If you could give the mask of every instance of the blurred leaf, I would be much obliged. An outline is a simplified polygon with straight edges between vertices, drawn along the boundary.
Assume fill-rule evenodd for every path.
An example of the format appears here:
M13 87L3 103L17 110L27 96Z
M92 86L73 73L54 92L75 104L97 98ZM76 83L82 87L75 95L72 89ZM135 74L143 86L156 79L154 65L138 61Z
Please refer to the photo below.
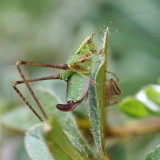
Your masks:
M26 106L24 107L25 106L21 106L8 112L2 116L0 120L1 120L3 124L7 127L21 132L25 132L27 130L32 126L35 124L37 124L39 121L34 115Z
M132 116L141 118L142 117L146 117L150 115L151 115L151 113L143 103L138 100L134 97L127 97L123 99L120 104L119 107L123 112L127 114Z
M97 84L95 87L91 84L90 86L89 95L89 115L91 123L93 137L95 142L98 153L99 159L108 159L107 157L105 145L105 139L104 135L105 129L105 103L105 94L106 76L107 57L108 51L108 39L109 33L107 29L106 32L104 39L104 47L105 45L104 51L103 51L105 55L104 55L102 63L99 66L94 79L95 79Z
M54 116L45 126L45 138L47 143L49 147L51 152L55 158L57 160L63 159L66 160L75 160L75 156L77 160L87 160L88 158L82 153L73 145L76 142L72 142L71 144L71 140L69 140L67 136L63 130L61 126L58 122ZM83 149L84 148L80 149L83 150Z
M56 108L56 104L61 102L59 99L55 105L55 103L54 99L56 95L55 94L55 93L50 90L48 90L44 88L39 88L39 90L37 96L41 101L42 106L46 106L45 110L49 116L50 117L56 117L57 121L61 124L62 128L64 129L67 136L73 145L77 147L84 155L88 155L88 157L93 158L94 158L94 155L89 147L87 143L79 132L78 128L76 124L76 122L71 112L64 112L60 111Z
M109 147L109 154L111 158L111 160L117 160L117 156L118 158L118 160L127 160L126 156L126 152L125 147L123 144L117 144L111 147Z
M40 125L37 125L33 127L26 133L25 140L25 147L28 153L32 160L54 160L54 159L48 150L48 148L44 141L42 133L42 124L38 124Z
M159 160L160 158L160 145L158 145L153 151L148 154L145 160Z
M160 107L160 92L156 91L152 86L147 86L145 89L146 96L149 98L147 99L149 99L155 103ZM160 86L156 85L158 87L160 87Z
M25 149L24 144L24 137L22 135L18 135L18 136L14 134L15 135L5 132L4 135L0 135L3 139L2 143L0 143L0 159L3 160L30 160L30 159ZM4 131L2 127L1 130L3 130Z
M30 159L27 152L25 147L24 144L24 138L23 136L21 145L18 146L16 156L14 160L30 160ZM15 148L15 146L12 147Z
M146 156L149 152L155 148L155 146L159 145L160 143L160 133L151 133L153 134L149 134L140 136L135 136L134 138L127 141L123 141L123 143L125 146L127 160L144 160Z

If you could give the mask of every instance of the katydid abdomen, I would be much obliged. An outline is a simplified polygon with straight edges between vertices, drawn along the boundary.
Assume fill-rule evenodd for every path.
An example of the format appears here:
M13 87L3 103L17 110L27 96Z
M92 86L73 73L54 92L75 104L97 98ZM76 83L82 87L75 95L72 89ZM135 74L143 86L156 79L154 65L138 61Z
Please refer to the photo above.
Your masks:
M59 110L64 111L68 111L72 110L80 103L81 103L86 96L89 88L90 80L90 74L85 74L84 76L80 74L76 73L75 73L69 77L67 84L67 95L66 100L67 98L67 104L57 104L56 106Z

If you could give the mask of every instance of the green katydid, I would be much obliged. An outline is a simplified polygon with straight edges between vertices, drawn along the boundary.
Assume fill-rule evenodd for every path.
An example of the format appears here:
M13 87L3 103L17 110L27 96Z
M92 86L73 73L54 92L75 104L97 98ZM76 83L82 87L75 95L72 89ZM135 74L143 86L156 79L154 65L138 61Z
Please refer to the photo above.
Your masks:
M99 85L94 83L94 81L90 79L92 64L94 63L93 61L93 57L103 53L103 48L98 52L96 51L96 47L94 43L93 38L95 34L100 33L99 31L103 26L102 26L95 32L86 38L83 42L78 50L68 59L67 64L46 64L30 62L21 61L17 61L16 65L17 69L21 76L23 80L19 81L15 81L12 85L14 89L26 104L41 121L43 121L42 117L36 112L32 106L26 99L16 86L16 85L20 84L25 83L30 92L40 109L46 119L48 118L40 103L35 94L31 88L28 82L32 82L46 80L58 79L63 80L67 82L67 104L58 104L56 105L57 109L61 110L62 111L69 111L73 110L76 106L82 102L87 95L89 88L90 82L94 85ZM47 67L60 69L62 70L59 74L52 76L39 78L35 79L27 80L21 69L20 65ZM110 91L106 96L107 106L117 103L119 99L113 96L121 94L121 91L119 86L118 85L118 79L114 73L108 72L115 76L117 80L116 81L112 79L108 81L106 88L106 89ZM106 29L107 34L109 33L108 29L107 31ZM111 99L112 103L109 103Z

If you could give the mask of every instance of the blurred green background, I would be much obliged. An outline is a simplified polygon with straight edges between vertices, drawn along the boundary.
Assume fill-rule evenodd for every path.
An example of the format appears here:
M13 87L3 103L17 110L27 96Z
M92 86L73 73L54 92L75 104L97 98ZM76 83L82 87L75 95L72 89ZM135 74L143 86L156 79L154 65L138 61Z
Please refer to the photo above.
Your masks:
M102 25L111 20L122 16L126 16L138 12L144 12L143 14L139 14L134 16L130 16L116 22L109 26L110 29L131 30L139 31L158 34L160 35L160 0L123 0L119 1L113 0L81 0L77 1L73 0L15 0L11 1L7 0L0 0L0 78L0 114L4 113L8 110L18 105L19 104L24 104L13 90L11 85L12 81L20 79L15 66L16 61L21 60L48 63L65 63L67 59L79 46L86 37L95 31ZM120 79L120 85L124 91L122 97L134 94L141 89L144 85L152 83L157 83L160 77L160 39L159 37L136 33L116 32L112 32L110 36L110 46L109 69L112 72L116 73ZM24 135L6 131L1 125L0 136L0 160L27 160L29 159L23 148L23 136ZM127 154L124 146L126 142L112 149L111 154L121 155L123 160L134 160L135 153L132 152L132 148L128 147ZM38 77L50 75L56 73L56 70L30 67L26 74L30 77ZM135 147L135 146L139 141L138 139L126 145ZM97 43L97 47L101 47L101 38ZM37 83L44 86L51 82ZM150 140L153 135L146 138ZM7 137L2 132L7 132ZM113 155L112 159L117 159ZM23 91L27 90L23 87ZM157 141L155 138L153 141Z

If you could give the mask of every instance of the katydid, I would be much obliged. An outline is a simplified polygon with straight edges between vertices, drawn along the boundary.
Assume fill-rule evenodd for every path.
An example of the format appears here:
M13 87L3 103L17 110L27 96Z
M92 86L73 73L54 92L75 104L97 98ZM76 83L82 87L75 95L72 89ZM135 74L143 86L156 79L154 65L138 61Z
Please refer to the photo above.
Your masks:
M94 85L99 85L94 83L94 82L95 81L90 79L91 74L92 64L94 63L93 58L93 57L103 53L103 48L98 52L96 51L96 47L93 38L95 34L100 33L99 30L103 28L101 27L95 32L86 38L83 42L78 50L68 59L67 64L46 64L30 62L21 61L17 61L16 65L17 69L21 76L23 80L19 81L15 81L12 85L14 89L26 104L41 121L43 121L42 117L36 112L32 106L26 99L16 86L16 85L20 84L25 83L30 92L41 111L46 119L48 118L40 103L35 94L31 88L29 84L29 82L33 82L47 80L58 79L63 80L67 82L67 104L57 104L56 106L58 110L65 111L65 112L73 110L76 106L82 102L87 95L89 88L90 82ZM27 80L23 72L22 73L21 65L32 66L47 67L60 69L62 70L59 74L52 76L39 78L35 79ZM107 84L106 89L111 91L112 92L107 92L106 99L106 106L108 106L118 102L118 100L114 98L114 95L119 95L121 92L117 82L118 82L118 77L116 81L112 79L110 81L109 79ZM116 75L110 72L109 73L116 77ZM114 102L110 103L110 100Z

